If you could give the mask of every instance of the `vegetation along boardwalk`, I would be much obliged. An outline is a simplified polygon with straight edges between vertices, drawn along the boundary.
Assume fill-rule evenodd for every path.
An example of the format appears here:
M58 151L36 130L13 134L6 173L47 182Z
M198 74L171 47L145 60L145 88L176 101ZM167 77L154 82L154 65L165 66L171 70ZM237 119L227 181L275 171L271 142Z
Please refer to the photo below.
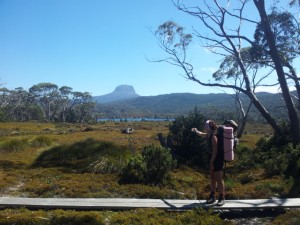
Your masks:
M88 210L105 209L116 210L140 208L153 208L175 210L186 210L194 208L206 208L211 207L214 209L230 210L239 209L255 209L300 208L300 198L278 199L263 199L241 200L227 200L225 205L222 206L210 205L205 204L205 200L185 200L163 199L144 199L122 198L30 198L8 197L0 197L0 208L12 208L23 207L31 209L69 209Z

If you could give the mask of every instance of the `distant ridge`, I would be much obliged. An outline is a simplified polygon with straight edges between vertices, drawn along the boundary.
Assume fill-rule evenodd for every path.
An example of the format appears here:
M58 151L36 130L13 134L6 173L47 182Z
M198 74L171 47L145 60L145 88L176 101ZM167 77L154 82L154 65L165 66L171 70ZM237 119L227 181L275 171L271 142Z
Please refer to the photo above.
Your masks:
M92 98L98 103L108 103L113 102L126 100L133 99L139 97L138 93L137 95L132 85L120 85L116 87L114 91L108 94L100 96L96 96Z
M237 113L236 109L235 94L218 93L204 94L182 93L176 93L153 96L140 96L135 93L133 87L129 93L134 93L128 98L119 98L115 101L105 102L103 101L96 105L95 112L102 114L105 117L128 118L132 117L165 118L176 118L177 116L186 115L197 107L201 112L201 113L217 120L224 120L224 116L230 114L233 119ZM277 93L259 92L257 96L267 109L276 118L284 119L286 115L285 108L280 106L284 105L281 94ZM251 107L249 119L253 121L265 122L255 107ZM246 108L250 101L248 97L242 94L241 99ZM114 93L122 93L122 88L117 88Z

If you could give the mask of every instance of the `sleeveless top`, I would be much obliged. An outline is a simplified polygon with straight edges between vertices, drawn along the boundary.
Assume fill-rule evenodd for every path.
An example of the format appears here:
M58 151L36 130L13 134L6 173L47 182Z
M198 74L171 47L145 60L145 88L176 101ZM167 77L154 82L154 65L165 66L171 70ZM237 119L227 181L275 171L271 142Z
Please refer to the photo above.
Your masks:
M208 158L211 158L213 150L213 146L212 142L213 136L216 136L218 141L217 144L217 153L214 161L219 161L219 162L223 161L224 157L224 151L222 149L223 144L223 140L219 140L218 137L218 135L214 134L210 134L208 138L208 149L209 155L210 157Z

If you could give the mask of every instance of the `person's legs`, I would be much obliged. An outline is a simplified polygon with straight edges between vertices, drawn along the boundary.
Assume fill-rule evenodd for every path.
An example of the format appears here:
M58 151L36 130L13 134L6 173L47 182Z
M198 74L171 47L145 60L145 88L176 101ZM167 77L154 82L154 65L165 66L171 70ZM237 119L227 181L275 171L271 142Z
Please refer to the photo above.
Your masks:
M216 191L216 185L217 185L215 173L213 170L210 170L210 181L211 193L215 193Z
M219 194L218 205L224 205L225 203L225 190L223 178L223 172L222 170L220 171L216 171L214 177L215 175L216 182L218 186L219 190Z
M210 170L210 186L211 192L209 197L207 201L206 202L207 204L211 204L215 202L215 198L216 186L216 181L215 172L212 170Z

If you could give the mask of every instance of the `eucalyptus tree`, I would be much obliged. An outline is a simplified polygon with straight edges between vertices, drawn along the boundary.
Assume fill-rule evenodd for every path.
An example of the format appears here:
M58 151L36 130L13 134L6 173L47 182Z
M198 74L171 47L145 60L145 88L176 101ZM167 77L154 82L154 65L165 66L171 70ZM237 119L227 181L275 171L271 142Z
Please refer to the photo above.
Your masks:
M73 122L77 122L81 123L87 120L91 117L92 113L93 108L94 110L95 104L96 103L92 102L92 96L87 92L73 92L73 99L72 108L70 112L70 115L73 115Z
M299 55L299 29L295 30L296 36L295 38L296 42L291 44L286 50L284 46L288 46L288 42L283 42L283 48L281 52L281 45L278 44L278 40L276 43L276 35L274 31L271 26L269 18L266 12L264 0L253 0L259 13L261 20L261 24L264 35L267 45L269 54L275 69L283 96L288 111L288 115L290 120L291 133L294 146L300 142L300 137L299 118L296 110L295 105L290 94L285 74L284 67L288 65L291 60L296 56L293 55ZM297 45L295 53L293 46ZM291 34L291 32L287 32L289 33L281 36L286 37L285 35Z
M67 112L71 110L72 107L71 102L71 101L73 94L72 88L67 86L62 86L59 90L61 97L61 109L60 116L59 116L61 121L64 122L66 122L66 118Z
M43 109L44 111L46 120L49 122L54 119L53 118L53 112L56 112L59 105L57 105L57 100L59 96L58 91L58 86L54 84L50 83L39 83L39 84L32 86L29 90L30 96L36 99Z
M9 104L10 100L9 97L10 99L10 90L4 87L2 88L0 88L0 119L1 121L5 121L7 120L9 116L8 117L8 112L7 108Z
M277 134L282 134L283 132L280 126L256 95L256 88L259 86L270 85L270 81L265 80L270 76L274 76L274 71L277 76L279 81L272 84L281 88L287 108L290 121L294 144L299 143L299 121L286 82L286 74L283 70L279 55L287 50L283 48L279 51L276 44L275 34L272 28L269 19L265 9L265 4L263 0L253 0L253 2L260 20L249 18L244 15L250 1L245 0L241 0L237 2L212 0L209 5L205 0L201 6L187 6L183 1L173 1L175 6L179 10L197 18L203 26L201 30L193 29L193 35L185 32L184 28L172 21L168 21L159 26L155 34L159 42L160 47L167 53L166 58L157 61L162 61L170 63L183 69L186 78L205 86L218 87L232 89L238 93L242 93L249 97L251 102L271 126ZM216 82L205 81L195 71L193 65L189 60L187 53L189 47L194 37L198 38L202 46L223 58L220 68L212 75ZM253 48L257 46L259 39L254 40L249 34L249 28L246 32L242 25L255 29L261 27L269 50L268 54L273 66L266 70L261 70L257 63L255 63L252 53ZM230 3L235 3L233 7Z
M27 121L31 116L28 109L29 97L28 99L29 94L28 91L27 91L22 88L17 88L14 90L10 91L9 104L9 109L8 107L10 117L16 120L23 121Z
M300 106L300 89L299 78L297 77L296 70L293 65L293 61L299 56L300 50L300 41L299 24L297 20L291 13L287 12L279 12L275 8L269 16L268 14L268 20L271 28L274 35L274 40L279 53L279 58L281 65L285 70L284 71L286 78L292 80L295 86L297 94L298 104L298 109ZM275 68L274 61L271 56L271 52L270 47L268 43L267 37L265 35L263 23L259 23L256 29L254 36L255 41L254 45L251 50L251 54L255 63L256 63L262 67L266 67Z
M9 103L10 90L4 87L2 88L0 88L0 108L2 108L6 107Z

